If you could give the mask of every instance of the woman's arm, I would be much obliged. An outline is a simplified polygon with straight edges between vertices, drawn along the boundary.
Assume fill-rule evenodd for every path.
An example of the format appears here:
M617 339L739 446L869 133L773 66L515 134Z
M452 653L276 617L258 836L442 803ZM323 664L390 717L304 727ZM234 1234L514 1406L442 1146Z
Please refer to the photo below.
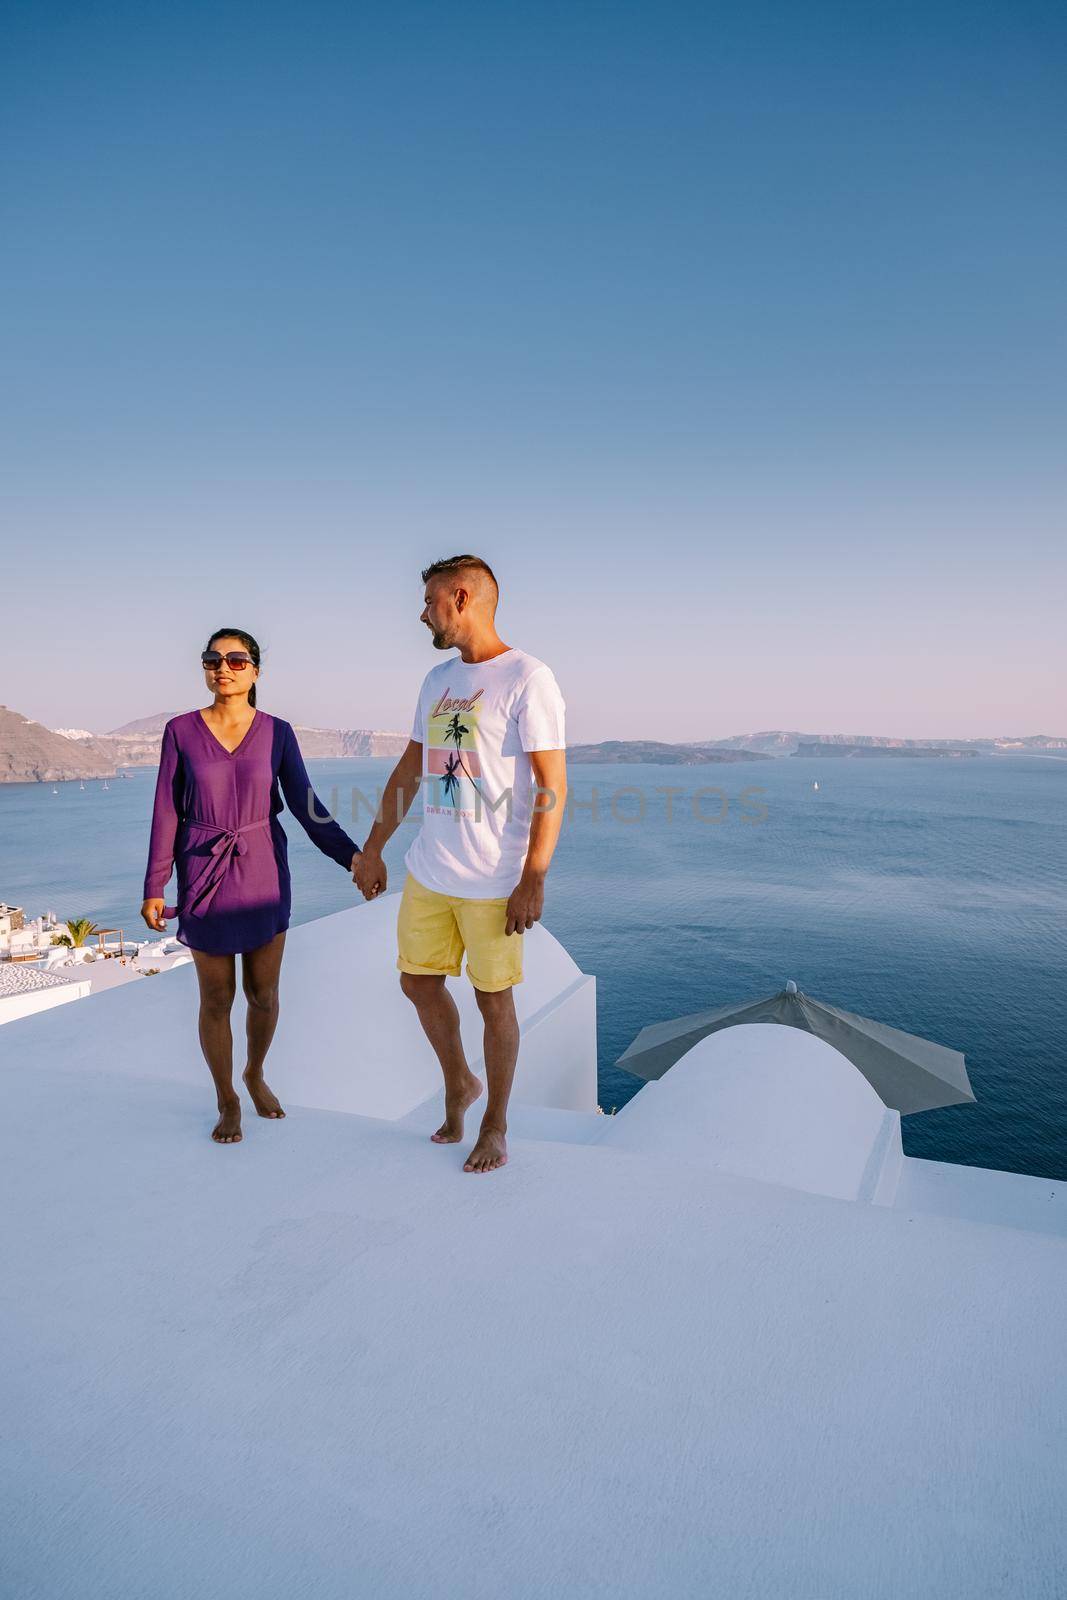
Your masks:
M144 884L144 903L141 912L149 926L159 931L166 931L162 916L162 895L173 870L175 841L179 818L183 781L181 757L171 724L164 729L155 791L147 867ZM150 901L159 902L150 915L146 909Z
M353 869L359 849L337 822L327 815L327 810L315 794L292 726L287 723L279 772L279 780L286 804L317 848L348 871Z
M173 870L174 850L182 793L182 761L172 727L168 722L163 734L155 792L144 893L145 899L161 897Z

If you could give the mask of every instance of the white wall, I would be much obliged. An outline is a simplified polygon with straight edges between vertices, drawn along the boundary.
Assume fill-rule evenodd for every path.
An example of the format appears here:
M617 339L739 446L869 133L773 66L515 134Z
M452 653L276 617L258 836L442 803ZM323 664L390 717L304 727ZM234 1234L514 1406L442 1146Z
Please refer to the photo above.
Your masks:
M440 1071L411 1005L400 992L396 961L395 921L400 897L395 894L289 930L281 980L281 1017L267 1066L269 1082L288 1103L391 1119L402 1117L441 1089ZM197 980L192 964L97 994L62 1018L35 1018L21 1026L34 1029L32 1045L45 1053L75 1051L87 1067L197 1083L210 1093L210 1082L197 1040ZM525 933L525 980L514 991L523 1040L513 1098L518 1102L590 1111L596 1108L595 985L542 925ZM480 1017L468 979L449 980L460 1010L466 1047L472 1067L478 1071L482 1054ZM233 1013L236 1072L243 1066L244 1002L239 990Z
M31 990L15 994L0 996L0 1025L35 1015L89 995L91 986L86 982L76 981L57 986Z
M397 1119L441 1089L440 1069L426 1041L411 1003L401 994L396 966L395 925L400 896L396 893L292 931L287 942L282 1015L272 1052L277 1091L310 1106ZM518 1101L581 1110L596 1110L595 986L545 928L538 926L525 934L524 980L514 992L523 1041L514 1093ZM470 983L465 977L448 982L459 1008L467 1056L474 1071L481 1070L482 1024Z
M888 1110L860 1072L830 1045L801 1031L780 1025L753 1024L730 1027L701 1040L661 1079L648 1085L611 1122L604 1141L634 1149L670 1151L679 1159L816 1193L889 1203L900 1152L899 1114Z

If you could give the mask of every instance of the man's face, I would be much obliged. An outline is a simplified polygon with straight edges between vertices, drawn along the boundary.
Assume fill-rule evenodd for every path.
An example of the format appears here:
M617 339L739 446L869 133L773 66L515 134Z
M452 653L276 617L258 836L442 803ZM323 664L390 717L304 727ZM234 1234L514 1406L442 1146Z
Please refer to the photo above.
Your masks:
M455 603L454 595L449 585L440 579L430 579L424 594L424 607L420 620L430 629L434 647L440 650L452 649L456 642L460 615Z

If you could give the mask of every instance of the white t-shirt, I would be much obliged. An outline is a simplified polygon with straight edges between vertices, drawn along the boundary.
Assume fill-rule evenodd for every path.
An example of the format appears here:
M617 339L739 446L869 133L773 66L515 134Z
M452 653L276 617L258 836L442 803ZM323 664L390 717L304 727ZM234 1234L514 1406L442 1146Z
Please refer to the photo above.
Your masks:
M524 651L509 649L491 660L469 664L453 656L429 671L421 690L410 737L423 745L423 824L405 859L410 873L426 888L446 895L474 899L508 897L519 881L528 846L534 791L529 752L565 748L565 704L550 668Z

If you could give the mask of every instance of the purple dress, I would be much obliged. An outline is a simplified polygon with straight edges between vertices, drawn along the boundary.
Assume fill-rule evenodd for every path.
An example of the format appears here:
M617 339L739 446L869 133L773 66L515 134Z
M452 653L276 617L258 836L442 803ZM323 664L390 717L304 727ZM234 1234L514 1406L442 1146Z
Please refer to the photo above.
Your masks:
M216 955L252 951L289 926L292 899L286 836L277 815L283 810L282 797L315 845L347 871L357 846L332 818L314 795L292 725L259 710L240 744L231 753L216 739L198 709L172 718L164 728L143 897L161 898L174 865L177 869L177 905L164 907L165 917L178 916L177 938L191 948Z

